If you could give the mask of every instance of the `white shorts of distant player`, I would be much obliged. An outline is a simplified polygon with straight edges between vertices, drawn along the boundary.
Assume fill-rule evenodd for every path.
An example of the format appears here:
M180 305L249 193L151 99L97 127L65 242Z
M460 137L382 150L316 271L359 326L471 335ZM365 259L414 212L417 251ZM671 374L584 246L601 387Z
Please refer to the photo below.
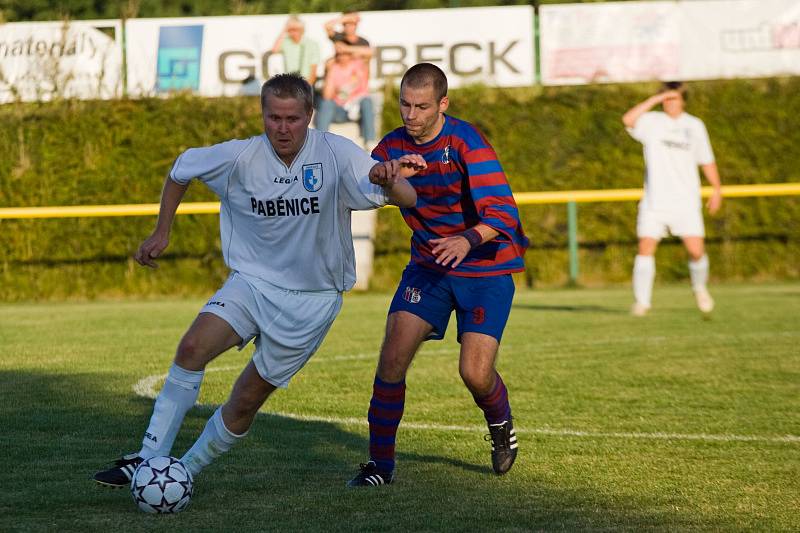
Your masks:
M243 340L239 346L240 351L254 338L256 348L252 359L260 376L269 383L277 387L286 388L290 380L306 363L319 347L342 306L342 294L337 291L299 291L283 289L265 282L234 272L200 311L214 314L226 321Z
M642 238L648 237L659 240L670 234L677 237L705 237L703 218L701 209L694 208L663 210L655 210L640 206L637 219L637 237Z

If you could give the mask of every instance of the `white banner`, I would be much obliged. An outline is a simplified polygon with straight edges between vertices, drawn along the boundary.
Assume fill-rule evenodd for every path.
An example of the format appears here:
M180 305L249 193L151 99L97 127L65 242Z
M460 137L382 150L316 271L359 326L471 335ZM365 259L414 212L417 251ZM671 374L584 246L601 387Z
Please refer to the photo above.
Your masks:
M8 23L0 25L0 103L49 100L56 97L90 99L100 98L104 99L120 97L122 93L121 73L122 69L121 22L117 20L104 21L81 21L29 23Z
M776 76L800 74L800 0L695 0L694 1L630 2L549 5L540 7L542 84L561 85L600 82L624 82L675 79L685 80Z
M369 40L374 50L370 73L376 86L387 79L400 76L411 65L424 61L435 63L445 71L452 87L478 81L497 86L526 86L534 83L533 9L529 6L506 7L362 12L358 34ZM270 49L288 19L285 15L264 16L133 19L126 22L128 86L130 96L151 95L185 88L205 96L232 96L238 94L257 94L262 82L282 69L281 57L271 57ZM338 13L300 15L306 27L306 34L320 45L322 63L333 54L333 47L324 30L324 23L336 17Z
M546 85L561 85L606 82L627 82L678 77L681 51L678 13L673 2L618 2L612 3L549 5L540 7L541 82Z
M682 56L681 79L707 79L765 77L800 74L800 0L716 0L687 2L680 3L682 38Z

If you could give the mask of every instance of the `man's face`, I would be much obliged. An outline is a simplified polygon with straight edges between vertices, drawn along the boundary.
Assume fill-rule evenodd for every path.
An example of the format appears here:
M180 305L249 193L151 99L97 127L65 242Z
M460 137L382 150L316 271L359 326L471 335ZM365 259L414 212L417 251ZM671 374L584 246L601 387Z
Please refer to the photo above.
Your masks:
M357 14L351 13L352 14L345 15L342 20L343 33L347 35L355 35L360 18Z
M441 117L448 107L449 103L448 97L444 96L441 100L437 100L432 84L428 84L418 87L402 86L399 103L401 116L407 133L418 143L423 143L432 140L439 132L441 125Z
M662 106L666 114L672 116L677 116L681 114L684 110L685 104L683 97L680 93L675 93L676 95L666 99L662 102Z
M303 146L311 119L311 113L306 111L303 101L295 98L281 98L268 93L265 98L264 107L262 111L263 116L265 133L278 156L279 156L288 166Z
M287 30L288 35L294 42L299 43L302 39L304 32L304 27L300 24L295 23L288 25Z
M342 65L347 65L352 59L352 54L348 52L340 52L336 53L335 58L336 62Z

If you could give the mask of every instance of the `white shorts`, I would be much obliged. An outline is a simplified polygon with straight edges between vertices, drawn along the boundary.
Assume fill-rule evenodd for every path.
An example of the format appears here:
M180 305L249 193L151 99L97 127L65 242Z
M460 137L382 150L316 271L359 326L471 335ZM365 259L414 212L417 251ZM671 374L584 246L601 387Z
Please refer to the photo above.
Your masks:
M692 236L705 237L704 226L701 209L679 209L666 211L662 210L653 210L640 206L638 211L637 224L637 234L638 238L648 237L659 240L669 234L679 237L687 237Z
M249 281L241 274L234 272L200 311L215 314L227 322L242 339L240 350L254 338L256 348L252 359L259 374L264 380L277 387L286 388L290 380L306 363L318 348L339 312L342 304L342 293L335 291L306 292L282 289L264 282L256 284Z

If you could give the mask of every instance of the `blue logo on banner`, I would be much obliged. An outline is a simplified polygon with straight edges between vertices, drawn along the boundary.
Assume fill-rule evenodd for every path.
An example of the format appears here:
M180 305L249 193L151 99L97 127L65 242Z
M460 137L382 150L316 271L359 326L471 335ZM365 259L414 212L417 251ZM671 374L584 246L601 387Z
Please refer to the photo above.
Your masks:
M313 164L307 164L302 166L302 181L305 189L310 192L316 192L321 188L323 181L323 171L321 163L315 163Z
M195 90L199 89L200 73L200 64L203 35L203 25L197 26L181 26L161 27L159 33L159 42L157 66L157 79L156 88L157 92L187 89Z

